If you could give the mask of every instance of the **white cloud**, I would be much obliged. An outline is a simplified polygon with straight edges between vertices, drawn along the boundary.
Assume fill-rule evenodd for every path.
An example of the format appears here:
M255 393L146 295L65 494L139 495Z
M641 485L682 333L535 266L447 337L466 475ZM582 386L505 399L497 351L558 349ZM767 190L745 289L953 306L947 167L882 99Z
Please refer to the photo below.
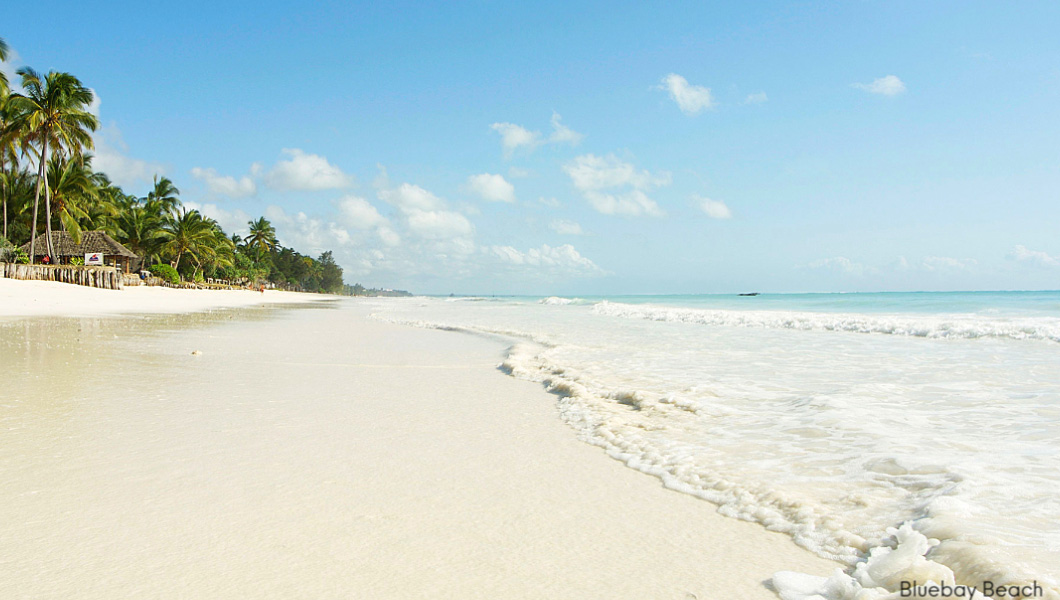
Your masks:
M192 176L204 182L210 194L219 195L231 198L242 198L253 196L257 191L257 185L251 177L245 176L238 179L232 176L220 176L215 169L194 167L191 171Z
M1034 265L1041 267L1047 267L1049 268L1060 267L1060 257L1054 257L1043 251L1031 250L1022 245L1017 245L1008 256L1009 259Z
M660 88L668 91L670 96L678 105L681 111L690 115L696 114L715 105L710 89L705 87L691 84L682 76L672 73L663 78Z
M510 182L506 181L502 175L484 173L471 176L467 179L467 184L470 190L485 200L493 202L499 202L512 203L516 201L514 187Z
M973 259L959 259L950 257L930 256L925 256L921 261L920 266L923 270L930 271L948 271L952 272L969 271L977 265L977 261Z
M538 248L532 248L524 253L510 246L489 246L482 250L487 253L510 265L521 267L532 267L549 273L569 275L588 276L594 276L605 275L604 271L591 260L581 255L573 246L566 244L556 247L551 247L546 244Z
M593 208L602 214L612 215L661 217L666 214L657 204L643 192L639 190L633 190L622 194L612 194L593 191L584 192L585 197Z
M468 219L459 213L451 211L428 211L412 210L407 215L407 223L411 232L422 238L431 239L447 239L471 236L474 232L474 228Z
M303 254L314 256L327 250L338 252L344 247L352 244L353 237L349 231L339 226L334 220L311 217L303 212L289 214L281 207L273 205L266 208L265 215L277 229L277 237L282 245L294 248Z
M362 198L350 195L342 198L335 202L339 217L342 223L353 229L364 230L387 225L387 221L372 204Z
M528 130L518 125L504 122L506 123L493 123L490 127L501 135L502 139L502 146L505 157L510 158L519 148L526 148L532 150L542 143L540 133Z
M700 210L713 219L731 219L732 213L728 206L722 201L717 201L704 197L696 197L695 201Z
M348 187L353 184L353 177L342 172L338 167L331 164L322 156L307 153L299 149L284 149L283 153L290 158L278 161L265 176L265 182L269 187L280 190L286 190L313 191Z
M749 94L744 101L745 104L761 104L768 101L767 93L763 92Z
M552 197L539 197L537 201L542 205L548 207L552 208L556 208L560 206L560 202L556 198Z
M7 60L0 63L0 72L5 74L11 91L20 93L24 91L19 84L21 80L17 73L22 64L20 55L14 49L9 46L8 51Z
M404 183L394 189L383 187L378 190L379 198L397 207L403 211L418 210L427 211L441 209L445 203L435 195L421 187L412 184Z
M577 145L584 139L584 135L574 131L561 123L561 116L554 111L550 121L553 131L549 138L550 143L567 143L573 146Z
M527 169L511 166L508 171L508 176L513 179L530 177L531 171Z
M493 123L490 127L500 135L505 158L511 158L515 152L521 148L525 148L528 152L545 143L578 145L584 139L584 135L569 128L561 122L561 116L554 111L550 120L552 132L546 141L539 131L533 131L512 123L504 122Z
M116 124L112 124L102 128L93 135L94 145L94 151L93 168L106 174L117 185L124 188L128 188L143 184L150 184L155 175L164 175L167 169L161 164L127 156L128 148Z
M612 155L601 157L589 154L577 157L562 168L571 179L574 186L579 190L594 209L604 214L614 214L630 216L664 216L664 212L646 193L649 189L670 184L671 178L668 173L653 175L647 171L639 171L631 164L623 161Z
M86 109L90 114L94 115L98 119L100 115L101 100L95 89L89 88L93 95L92 100Z
M847 258L839 256L814 261L806 265L812 269L820 269L860 276L873 269L871 269L862 264L854 262Z
M573 235L577 236L584 235L584 232L580 224L569 220L556 219L551 222L549 226L551 230L561 235Z
M879 78L868 84L858 83L851 84L853 87L875 94L890 96L894 96L902 93L906 91L905 85L897 76L891 75Z
M236 234L242 236L249 234L249 221L253 220L249 214L244 211L239 209L231 210L227 210L210 203L202 204L191 201L186 201L182 204L189 209L197 210L204 215L215 220L221 226L223 230L229 234Z

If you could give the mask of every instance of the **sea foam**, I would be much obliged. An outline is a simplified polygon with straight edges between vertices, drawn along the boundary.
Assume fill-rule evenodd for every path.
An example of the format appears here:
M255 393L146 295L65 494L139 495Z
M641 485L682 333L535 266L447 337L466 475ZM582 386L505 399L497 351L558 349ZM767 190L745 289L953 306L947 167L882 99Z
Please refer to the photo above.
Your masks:
M896 589L882 571L945 579L961 584L1041 582L1048 598L1060 598L1060 585L1050 577L1060 553L1060 507L1056 503L1060 382L1054 368L1060 358L1054 337L1055 318L1035 318L1015 326L1002 316L832 314L795 311L738 311L600 303L590 306L508 302L487 306L381 304L380 318L417 325L503 336L514 340L500 368L513 376L539 382L556 395L560 416L585 440L633 468L660 478L667 487L716 503L720 513L788 534L801 546L848 566L826 581L780 573L773 585L790 599L864 599L895 597ZM891 334L852 337L849 332Z
M972 339L986 337L1041 340L1060 342L1060 318L1035 318L985 319L976 315L876 315L785 311L721 310L648 305L636 305L602 301L593 306L594 314L624 318L718 326L788 329L810 331L831 331L884 334L932 338L949 338Z

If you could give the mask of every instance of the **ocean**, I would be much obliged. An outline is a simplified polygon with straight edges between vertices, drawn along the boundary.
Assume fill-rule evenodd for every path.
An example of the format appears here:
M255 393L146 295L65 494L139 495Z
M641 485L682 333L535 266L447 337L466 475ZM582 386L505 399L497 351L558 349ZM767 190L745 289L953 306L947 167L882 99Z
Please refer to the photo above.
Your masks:
M973 293L879 293L584 297L466 297L369 300L375 319L505 338L511 346L499 367L512 376L537 381L556 394L558 413L584 441L601 447L628 466L660 478L665 486L713 502L721 513L788 534L802 547L847 565L827 597L849 597L863 588L897 589L899 577L919 576L969 585L1040 582L1049 598L1060 592L1060 292L981 292Z

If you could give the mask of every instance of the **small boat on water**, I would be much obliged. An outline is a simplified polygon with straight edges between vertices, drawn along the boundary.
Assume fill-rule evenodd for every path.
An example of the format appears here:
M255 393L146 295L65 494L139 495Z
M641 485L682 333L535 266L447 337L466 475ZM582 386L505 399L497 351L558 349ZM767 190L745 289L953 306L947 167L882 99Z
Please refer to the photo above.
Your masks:
M744 297L749 297L758 296L759 294L758 292L754 292L752 293L741 293L737 295Z

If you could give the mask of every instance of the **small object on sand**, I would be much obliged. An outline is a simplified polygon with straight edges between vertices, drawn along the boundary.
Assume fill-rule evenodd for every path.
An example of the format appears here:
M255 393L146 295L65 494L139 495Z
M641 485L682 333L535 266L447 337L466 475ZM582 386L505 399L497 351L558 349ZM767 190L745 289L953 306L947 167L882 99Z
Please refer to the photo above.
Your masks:
M200 350L193 350L191 353L191 355L196 356L202 355L202 351Z

